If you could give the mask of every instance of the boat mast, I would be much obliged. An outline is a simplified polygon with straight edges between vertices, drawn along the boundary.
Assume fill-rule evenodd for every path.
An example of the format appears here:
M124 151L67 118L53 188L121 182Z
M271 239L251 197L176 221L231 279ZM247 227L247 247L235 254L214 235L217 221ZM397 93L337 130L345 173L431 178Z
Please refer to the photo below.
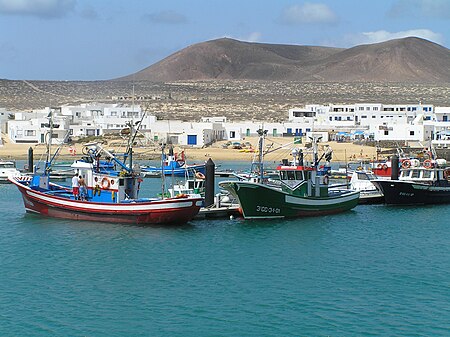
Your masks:
M318 137L314 136L309 138L312 140L313 158L313 165L316 169L318 165L320 160L318 156L318 144L320 140L323 137Z
M165 180L164 163L164 153L165 145L163 142L161 145L161 152L162 150L161 157L161 183L162 195L162 199L164 199L165 191Z
M50 127L49 135L47 143L47 151L46 161L45 165L44 174L49 174L50 169L51 165L51 148L53 129L53 112L51 109L50 112L47 118L49 118L49 129Z
M257 132L260 138L259 139L259 166L260 182L264 181L263 180L264 175L263 168L263 158L264 160L263 147L264 139L267 133L267 130L259 129L258 128Z
M128 147L129 149L129 167L131 171L133 167L133 152L132 148L134 140L133 130L134 126L134 101L135 91L134 84L133 82L132 93L132 113L130 127L130 135Z

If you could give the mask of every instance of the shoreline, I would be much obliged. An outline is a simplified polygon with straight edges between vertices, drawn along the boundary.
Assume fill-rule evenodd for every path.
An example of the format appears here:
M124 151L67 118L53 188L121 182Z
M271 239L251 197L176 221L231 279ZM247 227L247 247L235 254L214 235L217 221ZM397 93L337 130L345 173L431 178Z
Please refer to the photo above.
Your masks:
M174 146L174 151L177 152L185 151L186 157L189 164L206 161L210 158L214 161L251 161L257 154L245 149L240 150L222 147L227 141L219 141L210 146L203 148L197 148ZM338 143L334 141L325 143L319 143L319 154L329 145L333 151L333 162L372 160L376 160L376 148L371 146L362 145L350 143ZM33 150L33 156L34 160L39 160L46 154L46 146L43 144L20 144L4 143L0 148L0 159L5 160L27 160L30 146ZM279 150L266 154L264 158L268 161L274 161L286 158L290 159L290 150L296 147L305 149L305 144L292 144L294 138L283 138L266 139L266 146L272 145L271 148L280 148ZM136 147L133 149L136 160L157 160L160 156L160 150L154 147ZM73 144L72 147L76 149L76 154L72 155L69 150L69 145L63 145L57 159L72 160L82 157L83 144ZM257 148L258 137L247 137L243 142L249 142L253 149ZM123 153L124 147L118 148L114 148L112 145L103 145L108 150L114 149L116 153ZM56 151L57 145L52 145L53 153Z

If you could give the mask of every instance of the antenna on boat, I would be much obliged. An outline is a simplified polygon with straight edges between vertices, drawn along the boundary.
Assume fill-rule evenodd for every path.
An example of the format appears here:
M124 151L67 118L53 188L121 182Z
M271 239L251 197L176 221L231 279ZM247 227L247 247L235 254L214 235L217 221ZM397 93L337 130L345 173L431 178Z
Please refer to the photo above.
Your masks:
M318 157L318 143L322 138L322 136L318 137L314 136L312 137L308 137L310 138L312 142L313 154L313 159L314 163L313 166L316 167L320 161Z

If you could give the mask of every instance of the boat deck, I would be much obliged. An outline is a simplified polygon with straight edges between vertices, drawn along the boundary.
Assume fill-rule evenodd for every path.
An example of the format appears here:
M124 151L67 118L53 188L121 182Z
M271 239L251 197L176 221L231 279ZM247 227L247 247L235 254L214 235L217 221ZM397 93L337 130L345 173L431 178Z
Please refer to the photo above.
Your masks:
M206 219L217 218L215 219L222 218L228 218L232 216L234 217L241 216L240 209L238 204L230 204L232 205L217 207L202 207L197 215L194 219Z

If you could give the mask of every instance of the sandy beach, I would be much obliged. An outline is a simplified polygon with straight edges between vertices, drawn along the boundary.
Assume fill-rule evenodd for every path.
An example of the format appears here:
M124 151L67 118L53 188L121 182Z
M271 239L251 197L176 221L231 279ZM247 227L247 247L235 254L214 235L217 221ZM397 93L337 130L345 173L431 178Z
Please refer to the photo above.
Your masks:
M258 137L248 137L240 143L248 142L252 145L242 149L224 148L225 141L217 142L210 146L203 148L180 147L176 145L173 147L175 152L185 151L188 163L198 163L204 161L210 158L214 161L251 161L255 155L252 149L257 149ZM377 156L375 147L346 143L329 142L319 144L319 152L321 153L326 147L330 146L333 151L333 161L345 162L354 159L373 159ZM33 148L34 160L38 160L43 159L46 151L46 146L42 144L10 144L4 136L3 146L0 146L0 159L14 159L19 160L27 159L29 147ZM265 160L270 161L280 161L284 158L290 159L290 153L293 148L297 147L305 150L305 144L297 144L293 145L293 137L275 137L266 139L265 146L269 153L265 156ZM142 146L134 148L135 158L141 160L146 160L157 159L160 154L160 149L153 147L146 147ZM82 155L83 144L75 144L71 146L76 149L76 154L72 155L67 144L61 148L58 158L66 160L74 159ZM125 148L118 146L113 142L103 146L109 150L114 150L118 153L122 153ZM52 153L58 147L54 144Z

